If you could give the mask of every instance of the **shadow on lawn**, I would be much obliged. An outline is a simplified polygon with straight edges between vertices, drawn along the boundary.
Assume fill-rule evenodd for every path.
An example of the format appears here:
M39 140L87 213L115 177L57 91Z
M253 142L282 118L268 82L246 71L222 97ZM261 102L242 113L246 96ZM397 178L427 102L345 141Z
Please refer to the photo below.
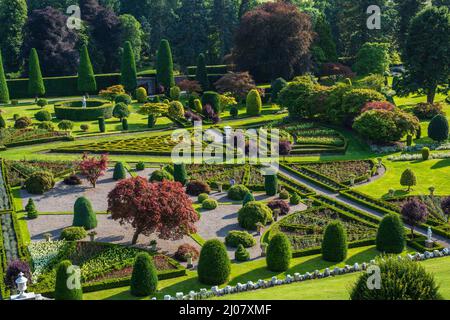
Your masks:
M432 166L431 167L432 170L439 169L447 167L450 167L450 159L445 159L441 160L436 163Z

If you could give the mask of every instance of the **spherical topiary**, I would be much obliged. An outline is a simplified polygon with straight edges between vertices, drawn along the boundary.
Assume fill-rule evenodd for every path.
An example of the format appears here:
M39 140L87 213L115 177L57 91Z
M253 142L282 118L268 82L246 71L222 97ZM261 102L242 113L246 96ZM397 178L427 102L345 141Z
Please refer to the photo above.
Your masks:
M23 129L28 127L32 125L32 120L28 117L20 117L15 120L14 128L17 129Z
M290 266L290 262L292 257L292 252L291 245L288 238L284 233L276 233L270 241L267 249L267 253L266 260L267 266L270 271L279 272L283 272L288 270Z
M436 116L431 120L431 121L428 128L428 136L435 141L441 142L447 140L449 136L449 125L446 116L440 114Z
M238 219L239 225L243 228L247 230L256 230L258 222L265 225L273 221L271 209L264 204L260 202L253 201L248 203L238 211Z
M247 114L247 115L254 116L260 115L262 110L262 102L261 97L258 90L254 89L248 93L246 102Z
M179 100L180 98L181 90L178 86L174 86L170 88L170 98L173 100Z
M116 118L121 119L129 117L130 113L130 110L127 104L121 102L116 104L113 110L113 116Z
M183 164L174 164L174 169L173 176L175 181L179 182L183 185L185 185L187 181L187 175L186 168L185 164L181 163Z
M215 239L206 241L202 248L200 255L198 266L198 277L200 282L206 285L219 285L223 284L227 282L229 278L231 270L231 266L230 261L228 257L227 251L224 245L220 240Z
M203 93L202 98L202 104L203 106L210 105L213 109L216 114L220 113L221 110L220 95L216 92L211 91L207 91Z
M206 183L202 181L197 180L193 180L189 182L188 182L186 186L186 193L189 195L193 196L197 196L203 193L203 194L207 194L211 193L211 189L209 185Z
M145 170L145 163L141 161L142 162L138 162L135 167L136 171L141 171Z
M40 98L39 100L38 98L37 105L42 108L48 105L48 100L46 99Z
M286 190L282 190L279 194L280 199L286 200L289 199L290 195L288 191Z
M232 200L238 201L242 201L247 194L248 193L250 192L248 188L243 185L233 185L228 191L228 198L230 198Z
M85 229L82 227L69 227L64 229L63 229L60 236L60 240L71 241L77 241L82 240L87 237L87 233Z
M55 184L55 180L54 179L53 174L47 171L38 171L31 174L25 182L25 188L30 194L34 194L38 195L43 194L53 188Z
M268 203L268 207L272 210L273 213L277 208L279 211L280 215L286 215L288 214L290 210L290 206L283 200L273 200Z
M136 89L136 98L139 103L145 103L147 101L147 97L148 97L146 89L142 87L138 87L140 88Z
M416 177L414 173L411 169L406 169L402 174L401 176L400 183L402 186L406 186L408 187L408 191L410 191L411 187L417 185L417 181Z
M243 245L239 244L241 245L238 245L237 249L235 252L235 260L241 262L248 261L250 258L250 253L245 249Z
M154 265L153 261L151 257L148 253L139 253L136 257L131 278L130 285L130 291L133 296L142 297L148 296L153 294L157 291L158 280L157 271Z
M115 166L113 174L113 178L115 181L122 180L126 178L126 171L123 163L121 162L117 162Z
M246 248L248 248L252 247L256 245L256 241L254 237L249 233L245 231L240 231L234 230L229 232L225 239L225 243L227 246L236 248L240 245L242 245Z
M429 159L430 155L430 149L428 147L424 147L422 150L422 158L425 162L426 161Z
M183 118L185 113L184 107L182 103L178 101L173 101L169 103L168 114L171 117L177 119Z
M374 273L364 272L362 273L351 290L350 297L353 300L406 300L410 301L425 300L441 300L442 298L439 292L439 287L434 278L433 274L427 272L423 266L417 262L406 259L399 260L397 257L384 257L378 260L376 264L379 268L380 284L380 288L374 288L367 285L374 282L369 279Z
M83 300L83 294L82 290L81 283L77 281L70 281L69 277L70 278L74 276L75 269L71 274L70 267L72 267L72 262L66 260L59 263L56 273L55 290L54 294L55 300ZM68 286L69 283L74 286Z
M384 253L395 254L402 253L405 247L405 232L404 227L399 215L395 214L389 214L384 217L380 223L377 234L376 241L377 250Z
M35 115L35 119L42 122L43 121L51 121L52 119L51 113L46 110L39 110Z
M206 200L209 199L209 195L206 193L200 193L202 194L198 195L198 202L201 203Z
M53 122L49 121L44 121L38 124L38 126L39 129L50 131L54 131L55 130L55 126L54 126Z
M60 130L69 131L73 129L74 125L74 123L72 121L68 120L63 120L58 123L58 127Z
M97 227L97 219L91 203L86 197L81 197L76 200L74 207L74 213L73 226L78 227L82 227L87 230L91 230Z
M276 175L266 175L265 178L265 190L267 195L270 196L274 196L277 194L278 190L278 179Z
M248 203L254 201L255 201L255 199L252 193L250 192L248 192L245 196L243 200L243 206L244 206Z
M120 94L115 97L114 101L116 104L123 103L127 105L130 105L132 101L131 97L129 95L125 94Z
M202 202L202 208L206 210L213 210L217 208L218 206L218 202L214 199L207 199Z
M170 173L165 170L155 170L151 175L149 181L152 182L160 182L164 180L166 180L173 181L173 177Z
M325 261L336 262L340 262L345 260L347 256L347 252L348 248L346 231L344 229L342 225L339 221L332 221L327 227L324 234L322 245L322 257Z
M299 205L301 200L301 197L296 193L295 193L291 195L290 200L290 204L293 205Z

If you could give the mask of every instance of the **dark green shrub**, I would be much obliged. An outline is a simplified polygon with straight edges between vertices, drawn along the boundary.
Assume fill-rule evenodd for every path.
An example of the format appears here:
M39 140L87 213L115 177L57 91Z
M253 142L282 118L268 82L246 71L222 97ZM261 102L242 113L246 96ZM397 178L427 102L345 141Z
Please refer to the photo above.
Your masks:
M243 185L233 185L228 191L228 198L232 200L238 201L242 201L247 194L248 193L250 192L248 188Z
M43 194L53 188L55 184L55 181L52 173L45 171L38 171L31 174L25 182L25 188L30 194L34 194L38 195Z
M136 171L141 171L145 170L145 163L141 161L140 163L139 161L136 165Z
M277 194L278 190L278 179L276 175L266 175L265 178L265 190L267 195L270 196L274 196Z
M122 121L122 127L123 131L128 131L129 129L128 119L127 118L123 118Z
M261 222L264 226L273 221L271 209L266 205L259 202L254 201L248 203L238 211L238 219L239 225L243 228L247 230L257 230L257 224Z
M446 116L440 114L440 115L435 116L431 121L428 127L428 136L435 141L441 142L447 140L449 136L449 125Z
M290 195L288 191L286 190L282 190L279 194L280 199L286 200L289 199Z
M58 123L58 128L61 130L67 131L71 131L73 129L74 125L74 123L72 121L68 120L63 120Z
M15 121L14 128L17 129L23 129L28 127L32 125L32 120L28 117L24 116L26 117L20 117L16 120Z
M407 136L407 146L412 146L413 140L413 136L409 134Z
M126 170L124 164L121 162L117 162L114 168L113 178L115 181L122 180L126 178Z
M74 277L74 274L69 273L70 269L69 269L72 265L71 261L66 260L59 263L57 267L56 273L55 290L54 294L55 300L83 300L83 294L82 290L81 283L76 281L70 281L69 277ZM69 288L68 283L74 284L75 288Z
M176 101L180 100L181 93L181 89L177 86L174 86L170 88L170 97L171 99Z
M80 52L80 61L78 69L78 73L77 86L78 91L82 93L97 92L97 85L96 80L91 61L88 50L87 45L83 45L83 46Z
M283 272L288 270L290 266L290 262L292 257L292 252L291 245L288 238L284 233L276 233L270 241L267 249L267 253L266 260L267 266L270 271L279 272Z
M206 66L205 56L203 53L199 55L197 61L196 76L195 78L201 86L203 92L209 90L210 86L208 75L207 67Z
M209 195L206 193L200 193L202 194L198 195L198 201L199 203L203 203L205 200L209 199Z
M157 53L156 70L157 68L157 84L167 90L168 90L175 85L173 70L173 63L172 54L169 42L165 39L162 39Z
M251 192L248 192L245 196L243 200L243 206L244 206L248 203L256 200Z
M166 180L173 181L173 177L170 173L165 170L155 170L151 175L149 181L152 182L160 182L164 180Z
M239 110L236 106L232 106L230 109L230 113L231 117L236 118L237 118L239 114Z
M246 105L247 115L253 116L257 116L261 114L262 108L262 102L261 97L258 90L254 89L248 93L246 101Z
M376 101L385 101L385 96L377 91L369 89L352 89L344 94L342 103L343 113L346 114L355 115L359 113L366 103Z
M49 131L53 131L55 130L55 126L53 122L49 121L45 121L40 123L39 123L37 127L40 129L46 130Z
M2 129L6 128L6 122L1 114L0 115L0 129Z
M87 233L85 229L82 227L69 227L64 229L63 229L60 236L60 240L71 241L79 241L84 239L87 237Z
M120 103L127 105L127 106L131 104L132 102L132 100L130 96L126 94L118 94L114 99L115 104L122 104Z
M35 115L35 119L42 122L43 121L50 121L52 120L52 116L51 115L48 111L44 110L40 110L42 111L38 111Z
M121 120L124 118L125 118L129 117L130 113L130 111L128 105L122 102L119 102L118 104L117 102L113 110L113 116Z
M131 278L130 285L130 291L133 296L142 297L152 295L156 292L158 284L158 279L156 267L155 267L151 257L148 253L139 253L136 257Z
M424 102L425 103L420 103L416 105L413 109L413 112L419 119L424 120L429 120L440 114L444 114L443 109L443 104L441 103L436 103L432 104Z
M200 282L206 285L219 285L223 284L227 282L229 278L231 270L231 266L230 261L228 257L227 251L224 245L220 240L215 239L206 241L201 250L198 266L198 277Z
M430 155L430 149L426 147L425 146L422 150L422 158L425 162L426 161L429 159Z
M36 104L40 107L42 108L48 105L48 100L46 99L41 98L39 99L38 99Z
M187 183L186 188L186 193L189 195L193 196L197 196L201 194L210 194L211 190L210 186L206 183L202 181L196 180L192 180Z
M368 284L373 273L363 272L358 279L351 290L350 297L353 300L393 300L397 301L402 300L414 301L421 300L441 300L442 298L439 292L439 287L434 278L433 274L427 272L423 266L417 262L411 261L407 259L400 260L395 257L384 257L378 260L377 265L380 269L380 281L381 285L379 289L370 288Z
M410 191L412 186L416 186L417 185L417 181L416 177L414 173L411 169L406 169L402 174L400 181L400 183L402 186L406 186L408 187L408 191Z
M169 103L168 114L171 117L176 119L180 119L184 118L185 111L184 108L183 104L179 101L173 101Z
M206 210L213 210L217 208L218 206L218 202L214 199L207 199L202 202L202 208Z
M240 231L234 230L229 232L225 239L225 244L230 247L236 248L240 245L244 246L245 248L249 248L254 246L256 245L256 241L254 237L249 233L246 231Z
M278 78L272 82L271 85L271 96L272 102L277 102L279 94L282 90L283 89L288 85L287 81L282 78Z
M301 200L301 197L296 193L294 193L290 198L290 204L293 205L299 205Z
M362 46L358 52L356 58L356 62L353 67L357 74L361 76L364 76L372 74L376 74L383 75L388 70L390 62L389 49L389 44L383 43L369 42L365 42Z
M124 87L127 92L133 93L137 87L137 74L135 58L135 53L131 44L129 41L126 41L124 45L123 50L121 66L121 83Z
M341 262L345 260L347 256L347 252L348 248L346 231L344 229L342 225L338 220L334 222L330 222L325 231L322 244L322 256L323 260L333 262Z
M181 163L183 164L174 164L174 171L173 176L175 181L179 182L183 185L185 185L187 181L187 174L185 164Z
M380 223L377 234L376 242L377 250L384 253L397 254L402 253L405 247L405 232L404 227L399 215L395 214L389 214L384 217Z
M26 212L27 210L27 215L28 219L35 219L38 217L38 213L36 209L35 204L32 198L29 198L27 205L25 207Z
M203 93L202 98L202 104L203 106L210 105L213 109L216 114L219 114L221 110L220 97L220 95L216 92L211 91L207 91Z
M10 102L10 98L8 86L6 80L3 64L3 60L1 50L0 52L0 103L8 103Z
M91 203L88 199L84 197L79 197L76 201L74 205L74 212L73 227L82 227L87 230L91 230L97 228L97 221L96 214L93 209Z
M33 97L36 97L45 95L45 87L40 66L39 58L36 49L32 48L30 52L29 61L29 71L28 90L28 94Z
M98 121L99 127L99 131L103 133L107 131L106 130L105 119L103 118L99 118Z
M147 122L148 122L147 124L148 128L152 128L156 125L157 119L157 117L155 115L151 114L147 116L149 117L148 118Z
M235 260L241 262L248 261L250 258L250 253L245 249L243 245L239 244L236 251L235 252Z

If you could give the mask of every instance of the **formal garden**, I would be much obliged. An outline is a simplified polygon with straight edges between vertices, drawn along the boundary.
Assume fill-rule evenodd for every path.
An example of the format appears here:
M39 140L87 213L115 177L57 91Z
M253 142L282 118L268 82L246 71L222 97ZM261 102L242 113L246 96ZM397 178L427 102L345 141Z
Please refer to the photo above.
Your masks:
M363 300L450 300L450 142L449 138L450 10L446 1L412 1L418 5L406 14L401 1L381 1L383 11L390 12L381 31L365 30L366 22L354 13L367 11L359 1L344 8L321 0L298 4L280 1L227 1L202 4L189 0L163 5L157 17L151 0L139 5L120 1L76 0L81 10L83 29L68 28L64 4L55 0L44 6L37 1L13 0L17 13L8 12L5 0L0 0L0 283L0 299L111 300L206 300L210 299ZM381 271L382 289L367 289L368 270L377 265ZM204 29L192 24L192 17L208 17ZM28 297L15 281L24 277L28 280ZM266 158L271 158L277 170L268 174ZM224 9L230 21L219 26ZM71 288L66 283L74 275L78 285ZM17 26L7 34L4 25ZM174 30L159 30L169 24ZM54 39L62 45L47 45Z

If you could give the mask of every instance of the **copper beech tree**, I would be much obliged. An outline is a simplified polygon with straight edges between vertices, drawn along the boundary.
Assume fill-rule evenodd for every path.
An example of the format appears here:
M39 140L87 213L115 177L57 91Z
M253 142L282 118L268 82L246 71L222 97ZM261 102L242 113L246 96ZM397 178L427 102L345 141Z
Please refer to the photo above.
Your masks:
M136 177L120 181L112 191L108 194L108 212L110 212L113 220L117 220L122 224L131 224L135 231L131 244L136 244L140 234L148 236L153 233L156 233L160 239L169 240L176 240L181 239L184 235L188 235L196 232L195 224L199 219L198 215L192 206L192 202L186 194L180 183L165 180L159 183L151 183L141 177Z
M107 169L108 165L108 156L105 154L100 156L99 158L95 157L89 157L87 153L85 153L82 158L82 159L78 164L78 169L83 177L85 177L92 185L95 189L97 181L100 177L104 175Z

